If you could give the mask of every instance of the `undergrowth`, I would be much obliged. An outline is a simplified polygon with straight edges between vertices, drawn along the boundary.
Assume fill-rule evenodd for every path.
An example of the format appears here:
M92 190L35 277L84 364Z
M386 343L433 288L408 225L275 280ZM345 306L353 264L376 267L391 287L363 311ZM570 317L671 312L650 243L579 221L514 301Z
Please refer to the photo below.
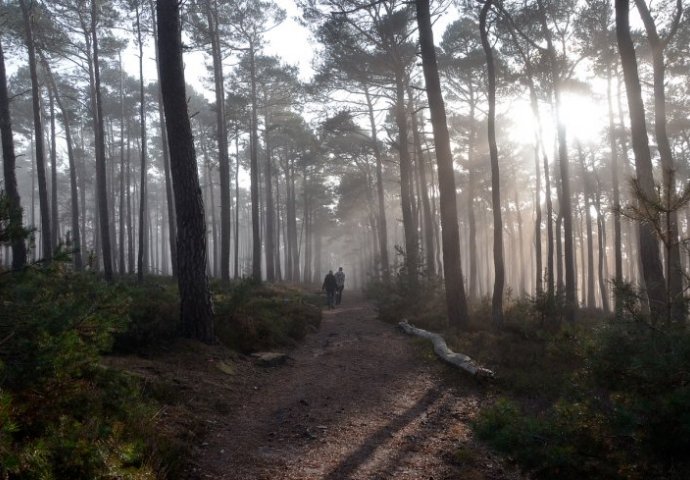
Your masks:
M257 284L250 281L243 281L227 287L220 285L214 289L215 319L216 334L220 342L229 347L242 353L248 353L280 347L292 347L309 333L318 329L321 321L321 311L318 297L307 294L297 288L281 285Z
M443 290L435 280L423 281L416 291L411 291L399 275L391 285L372 284L368 293L379 309L380 319L393 322L406 318L419 327L442 333L453 350L467 354L498 373L489 390L490 401L483 405L473 424L476 436L515 461L535 478L674 479L690 478L690 373L690 334L683 328L652 325L632 296L623 303L629 307L617 319L595 310L582 311L574 324L563 323L562 300L544 295L534 298L505 299L505 324L499 331L490 322L490 298L470 305L470 325L460 332L446 329ZM620 295L630 291L629 285Z
M129 301L123 289L110 287L92 274L73 274L58 263L45 268L30 268L20 273L0 275L0 477L22 479L156 478L157 453L152 421L154 409L141 397L138 384L126 374L103 367L99 356L111 348L113 334L127 328Z

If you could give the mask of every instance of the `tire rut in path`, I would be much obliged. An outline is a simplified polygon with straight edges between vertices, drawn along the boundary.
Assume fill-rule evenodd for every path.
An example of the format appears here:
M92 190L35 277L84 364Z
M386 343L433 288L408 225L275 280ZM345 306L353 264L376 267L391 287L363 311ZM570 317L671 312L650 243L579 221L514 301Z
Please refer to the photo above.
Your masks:
M290 354L292 361L256 377L255 385L230 408L230 413L210 430L193 478L230 479L319 479L326 480L349 479L506 479L519 477L473 440L467 422L476 412L481 393L469 382L455 382L455 386L443 385L443 365L423 360L413 342L395 330L393 326L378 321L372 307L363 301L325 312L321 329Z

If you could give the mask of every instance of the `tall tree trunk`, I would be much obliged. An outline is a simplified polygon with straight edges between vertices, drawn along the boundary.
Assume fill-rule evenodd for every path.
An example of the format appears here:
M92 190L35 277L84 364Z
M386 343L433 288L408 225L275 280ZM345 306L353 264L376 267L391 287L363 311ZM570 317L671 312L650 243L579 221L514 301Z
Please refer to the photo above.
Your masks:
M256 80L255 49L253 44L250 44L249 49L250 71L251 103L250 161L250 182L252 213L252 276L256 282L261 280L261 243L260 232L259 203L259 176L258 153L258 126L257 103Z
M663 180L665 197L663 201L669 209L676 197L675 174L675 163L667 131L665 81L665 66L664 49L675 35L683 12L682 1L677 0L676 15L665 39L661 39L657 31L655 21L650 12L645 0L634 0L644 24L652 54L654 93L654 122L655 134L663 171ZM674 210L668 212L666 216L666 233L667 263L666 274L668 301L670 313L667 317L667 322L673 321L679 324L684 324L686 316L686 306L683 297L683 273L680 257L680 245L678 221L678 212Z
M416 150L416 155L420 194L422 207L422 211L425 253L425 262L427 271L431 276L435 275L434 246L434 238L433 221L429 196L425 161L420 138L420 128L411 88L408 83L407 91L410 104L411 116L412 123L413 143Z
M364 90L367 103L371 132L372 146L376 163L376 183L378 206L379 254L383 278L386 283L390 280L390 269L388 253L388 242L387 223L385 211L385 203L382 166L382 157L377 136L377 131L374 114L373 105L367 84L364 84Z
M623 69L631 125L632 143L635 160L635 168L637 179L642 194L649 199L657 200L654 182L652 165L639 77L636 56L630 31L629 16L629 0L615 0L616 16L616 36ZM646 290L653 321L666 317L667 294L657 240L653 227L647 222L640 222L639 227L639 253Z
M266 268L266 279L270 282L275 282L275 209L273 197L272 178L273 177L272 166L271 147L269 141L269 130L270 130L268 109L267 106L264 115L265 128L264 139L265 137L266 162L264 175L266 216L265 246Z
M73 254L73 265L76 271L81 271L83 267L81 238L79 220L80 216L79 201L79 197L77 185L77 173L72 135L70 115L66 108L58 91L53 74L46 59L42 56L41 60L46 73L49 86L62 115L63 125L67 147L70 184L71 208L71 219Z
M610 65L607 65L607 97L609 124L609 140L611 159L611 172L613 195L612 201L613 201L612 209L614 221L614 261L615 265L614 280L616 287L621 286L623 281L622 262L622 249L620 207L621 209L620 197L618 151L617 134L614 120L612 84L612 75ZM615 297L615 310L617 318L622 315L622 304L620 296L616 292Z
M168 238L171 264L173 277L177 275L177 264L176 229L174 205L174 194L172 188L172 181L170 171L170 154L168 150L168 143L160 82L159 55L158 44L154 41L156 67L158 78L158 105L159 121L161 136L161 143L165 181L168 227ZM154 17L152 24L153 26L153 37L157 39L157 25ZM150 6L152 14L155 15L155 10L154 1L150 0Z
M187 109L179 11L179 2L175 0L159 0L157 4L161 83L171 157L171 172L173 181L178 231L177 253L178 259L178 280L181 302L181 321L184 335L211 344L215 339L213 325L213 309L206 271L207 254L205 236L204 208L198 174L191 126Z
M586 272L583 270L581 275L586 276L586 304L588 308L595 308L596 304L594 281L595 272L594 265L593 238L593 230L591 214L590 210L592 193L590 187L587 169L586 170L585 159L580 142L578 140L577 145L578 154L582 175L584 203L585 223L587 239L587 268Z
M557 57L550 30L547 24L546 13L542 0L537 0L540 20L547 45L547 53L551 67L557 128L559 165L561 181L561 192L559 210L563 223L563 240L565 280L565 320L571 322L575 320L575 311L577 306L575 270L575 254L573 244L572 211L572 203L570 191L569 166L567 148L566 127L562 117L561 80L558 65Z
M0 42L0 136L3 153L3 163L4 187L9 203L9 228L11 232L12 258L12 270L20 270L25 266L27 259L26 245L22 233L22 210L20 197L17 185L16 170L16 159L14 149L14 144L9 106L9 100L3 47Z
M395 120L399 135L397 144L399 152L400 167L401 201L403 224L405 236L405 264L407 277L413 289L417 282L418 252L418 240L416 223L412 205L411 177L412 171L408 142L408 127L405 103L405 84L403 66L398 62L395 73L396 94L395 99Z
M35 154L41 222L41 242L43 258L51 259L53 252L49 204L46 175L43 126L40 101L41 101L40 88L37 71L36 51L33 33L33 12L27 5L27 0L20 0L21 7L24 19L26 43L28 51L31 82L33 115L34 119L34 132Z
M283 277L282 278L281 256L280 252L281 232L281 211L280 207L281 205L280 188L279 175L274 175L275 179L276 205L276 237L275 260L275 273L277 281L282 281ZM319 274L317 269L317 278Z
M240 198L239 179L240 160L239 151L239 129L236 127L235 134L236 167L235 170L235 239L234 248L234 278L239 279L239 232L240 228L239 219Z
M131 147L130 124L128 120L127 127L127 172L126 176L127 204L127 239L128 251L127 270L129 274L133 274L135 270L134 247L134 226L133 219L132 196L132 170Z
M225 281L229 280L230 246L230 220L231 216L230 205L230 171L228 154L227 131L225 111L224 76L223 72L222 57L218 27L216 6L215 1L209 0L207 8L207 17L211 39L213 63L216 107L217 142L219 151L220 201L221 228L220 255L221 277Z
M126 272L125 261L125 171L126 167L125 162L125 116L124 93L124 73L122 65L121 51L119 57L120 80L119 85L120 113L120 161L119 188L120 192L119 205L119 262L119 274L124 276Z
M605 271L606 267L606 230L604 213L601 206L601 187L597 179L597 192L595 202L595 206L597 214L598 244L598 275L599 287L602 303L602 307L605 313L609 315L610 311L607 290L607 283Z
M57 191L57 152L55 108L54 93L49 89L48 93L49 99L50 125L50 138L51 148L50 152L51 168L51 228L51 243L55 248L58 244L59 240L58 198Z
M428 0L416 0L417 18L418 23L424 75L431 116L439 175L440 204L442 228L443 267L447 310L450 325L454 327L467 326L467 306L461 269L454 169L446 120L445 108L442 96L435 52Z
M91 46L93 53L92 61L93 65L93 76L94 82L93 86L94 120L96 155L96 172L98 204L98 211L100 230L100 239L105 281L112 281L113 275L108 200L106 166L104 121L103 117L100 78L99 49L97 36L98 18L98 4L97 0L92 0L91 9Z
M487 0L482 7L479 18L481 39L487 63L488 89L488 137L491 166L494 237L493 249L495 274L492 301L492 320L495 325L500 327L503 323L503 293L505 281L505 271L503 253L503 226L501 212L500 187L500 177L495 127L496 78L492 47L488 41L487 16L492 4L492 0Z
M476 145L476 120L475 116L476 106L473 87L469 86L469 92L470 100L468 117L469 127L467 147L467 156L468 184L466 190L467 198L466 202L467 208L467 218L469 239L468 243L469 283L468 287L470 299L477 299L479 283L478 278L478 263L477 234L475 208L475 185L477 181L476 177L475 158L474 154Z
M139 228L139 246L137 262L137 276L139 284L143 282L143 276L148 266L145 262L145 258L148 245L146 233L148 228L147 223L148 218L147 203L147 153L146 120L145 93L144 87L143 66L143 44L141 32L140 17L139 9L137 4L136 9L136 20L137 34L139 49L139 65L140 107L140 113L141 160L140 181Z
M312 248L311 244L312 234L312 222L311 205L308 184L308 178L306 168L304 168L303 208L304 210L303 217L305 237L304 260L304 268L302 278L304 283L308 283L312 277Z

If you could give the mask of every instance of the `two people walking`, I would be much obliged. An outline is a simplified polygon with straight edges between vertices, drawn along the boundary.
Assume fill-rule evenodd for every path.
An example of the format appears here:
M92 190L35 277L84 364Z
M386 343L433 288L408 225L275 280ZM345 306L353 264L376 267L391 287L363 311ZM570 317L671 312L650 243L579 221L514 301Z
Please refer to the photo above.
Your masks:
M321 289L326 291L327 297L328 308L331 309L340 304L342 300L342 295L344 288L345 278L345 274L340 266L338 272L334 274L332 270L329 271L325 278Z

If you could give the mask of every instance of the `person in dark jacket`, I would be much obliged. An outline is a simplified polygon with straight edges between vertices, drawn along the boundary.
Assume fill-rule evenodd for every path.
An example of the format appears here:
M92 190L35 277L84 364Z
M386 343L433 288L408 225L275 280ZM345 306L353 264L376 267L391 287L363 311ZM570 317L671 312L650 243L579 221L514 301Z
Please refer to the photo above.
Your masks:
M337 282L332 270L329 270L328 274L326 275L322 286L322 290L325 290L327 295L327 300L329 309L333 309L335 305L334 301L335 297L335 293L337 289Z

